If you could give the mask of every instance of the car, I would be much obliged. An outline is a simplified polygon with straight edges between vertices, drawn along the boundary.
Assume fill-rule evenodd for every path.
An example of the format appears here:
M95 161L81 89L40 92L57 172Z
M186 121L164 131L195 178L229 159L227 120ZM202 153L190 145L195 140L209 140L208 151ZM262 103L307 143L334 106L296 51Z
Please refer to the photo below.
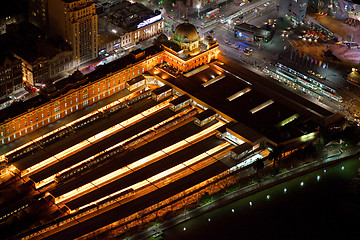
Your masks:
M172 19L173 19L173 16L169 14L168 17Z
M322 75L318 74L316 74L316 78L317 77L321 79L325 79L324 78Z
M250 52L252 52L254 50L248 47L245 49L248 50Z
M244 49L243 52L244 55L249 56L251 52L247 49Z
M212 30L208 31L209 34L213 34L214 32L214 30Z
M314 75L316 74L311 70L308 70L308 73Z

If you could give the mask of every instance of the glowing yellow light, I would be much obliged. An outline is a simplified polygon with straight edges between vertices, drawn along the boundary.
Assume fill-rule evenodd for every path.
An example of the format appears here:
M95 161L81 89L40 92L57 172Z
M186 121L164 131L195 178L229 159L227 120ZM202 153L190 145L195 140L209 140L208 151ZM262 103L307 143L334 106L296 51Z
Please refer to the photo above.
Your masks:
M113 126L75 145L47 159L24 170L21 174L22 176L26 176L34 173L48 166L64 159L85 148L90 146L90 145L99 141L122 130L127 127L134 124L140 120L145 118L149 115L153 114L167 107L168 107L170 99L138 114L133 117Z
M171 152L178 150L183 147L190 144L190 143L202 138L207 135L213 132L218 128L224 125L221 121L215 124L194 135L187 138L166 148L154 153L139 160L124 167L95 180L80 187L64 194L60 196L55 199L55 203L63 202L73 198L78 197L86 193L94 190L100 187L118 179L125 176L130 173L146 166L147 166L163 157Z

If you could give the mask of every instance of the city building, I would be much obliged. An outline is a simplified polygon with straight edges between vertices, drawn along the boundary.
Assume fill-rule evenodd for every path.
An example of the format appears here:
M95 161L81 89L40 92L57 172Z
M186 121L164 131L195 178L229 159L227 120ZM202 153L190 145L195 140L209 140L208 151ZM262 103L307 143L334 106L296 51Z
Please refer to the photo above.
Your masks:
M99 55L103 55L119 49L124 50L129 49L138 44L163 32L164 24L164 20L161 15L161 12L157 10L154 11L147 8L143 5L139 3L123 0L107 8L102 15L99 16Z
M317 12L326 13L336 18L344 19L346 18L350 18L358 20L360 20L360 2L357 0L309 0L309 6Z
M186 82L190 79L203 82L203 88L212 89L208 86L223 79L222 75L217 77L212 69L209 74L213 80L202 78L195 80L193 76L209 68L208 64L217 59L220 51L217 42L209 36L201 40L194 25L185 20L183 24L178 25L171 39L162 34L155 40L155 45L143 50L139 49L122 58L103 66L84 76L78 70L70 77L52 84L51 82L45 83L40 95L27 101L14 104L11 111L0 111L0 118L1 144L6 144L25 135L81 109L127 88L129 89L133 86L125 84L149 71L157 76L160 80L165 81L172 87L183 81L185 85L174 88L178 91L187 92L195 99L202 99L191 89L186 89ZM226 114L229 118L234 120L238 118L238 111L233 112L237 107L229 103L233 100L245 93L240 92L229 98L227 110L230 115ZM332 116L331 112L326 111L326 116L317 118L324 113L316 115L316 122L327 125L339 118ZM217 106L210 107L215 111L220 107L222 100L220 99ZM203 100L198 103L210 108L209 104ZM256 129L254 125L249 120L246 124ZM260 109L250 109L255 113ZM274 103L269 102L261 108ZM281 121L285 119L276 119L273 121ZM167 74L160 74L163 70ZM307 105L307 109L312 108Z
M228 178L236 175L236 179L225 184L231 184L254 175L257 171L253 164L273 152L276 157L285 156L318 140L319 129L341 120L342 115L292 92L262 76L220 55L218 43L210 37L200 38L194 26L186 20L178 26L171 39L162 34L156 40L154 45L145 49L138 49L124 57L101 67L84 76L79 70L66 80L46 84L41 90L41 95L27 103L19 103L11 113L14 117L5 121L0 127L2 143L11 141L27 133L125 89L129 94L101 108L93 109L91 113L82 116L69 124L62 123L60 127L1 156L1 161L6 162L0 173L1 180L7 181L10 174L19 173L38 189L42 188L49 202L42 209L50 214L40 216L41 222L36 228L29 228L19 234L17 238L30 239L45 236L52 239L89 238L115 229L117 235L124 233L133 227L143 226L170 212L186 208L192 204L198 204L203 197L225 189L214 184L223 185ZM19 210L16 206L15 211L11 209L0 217L6 220ZM98 118L108 121L102 130L97 129L103 122L90 126ZM145 101L136 106L131 104L140 100ZM88 124L82 133L78 127ZM269 158L265 164L276 164ZM182 201L187 196L193 201ZM216 186L216 191L207 192ZM58 209L52 204L61 205ZM80 217L87 221L79 221Z
M47 32L48 28L48 0L29 0L28 3L28 21L41 29L46 32Z
M53 0L48 2L49 33L51 37L55 38L60 36L73 48L73 56L74 66L77 66L85 62L92 60L98 56L98 41L97 37L98 33L98 21L95 9L95 3L91 0Z
M296 25L300 23L305 19L306 11L306 10L308 6L308 0L280 0L279 5L279 12L278 10L279 17L284 17L292 21L294 25Z
M210 37L204 39L200 39L195 27L186 20L177 27L172 40L168 40L168 37L163 34L158 37L156 45L144 50L139 49L126 56L108 64L91 73L84 76L78 73L54 84L50 82L46 83L39 96L24 102L20 102L13 105L11 112L4 110L0 112L0 117L1 121L0 128L1 135L0 144L6 144L10 142L83 108L125 89L125 83L151 69L158 65L166 64L174 70L174 74L185 73L190 71L195 68L210 62L218 57L219 51L217 42Z
M22 62L9 53L10 54L0 54L0 99L3 100L0 109L9 105L11 98L7 98L23 88Z
M7 45L9 50L13 53L15 57L22 61L23 75L23 81L28 83L30 85L36 85L40 86L43 82L57 77L63 73L67 76L66 72L72 70L74 66L73 61L73 52L70 46L60 38L55 39L45 38L45 33L34 25L26 22L22 23L9 25L7 34L3 36L1 43Z

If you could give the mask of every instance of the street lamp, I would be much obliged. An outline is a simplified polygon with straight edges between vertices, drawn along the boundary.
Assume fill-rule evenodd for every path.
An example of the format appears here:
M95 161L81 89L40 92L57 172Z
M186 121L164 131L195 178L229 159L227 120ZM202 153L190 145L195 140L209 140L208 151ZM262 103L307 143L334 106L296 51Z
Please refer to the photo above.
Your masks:
M199 11L201 6L200 5L199 3L196 7L198 11L198 20L199 18Z

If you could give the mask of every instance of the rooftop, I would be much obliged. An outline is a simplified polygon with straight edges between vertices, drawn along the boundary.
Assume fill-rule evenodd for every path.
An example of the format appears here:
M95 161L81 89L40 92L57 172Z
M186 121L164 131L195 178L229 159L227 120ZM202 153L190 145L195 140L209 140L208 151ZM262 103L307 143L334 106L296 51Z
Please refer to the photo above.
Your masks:
M262 135L276 143L280 143L286 140L290 137L295 138L303 135L309 132L315 131L316 126L328 124L327 120L333 118L333 121L342 116L337 116L332 112L289 91L274 83L265 76L261 76L226 59L221 57L221 61L226 63L226 65L221 65L214 62L210 63L208 68L189 77L181 76L175 78L164 72L157 73L166 83L174 88L181 93L186 93L193 99L199 103L217 112L231 120L240 123L243 127L239 130L247 128L246 132L254 131ZM222 74L226 76L212 84L205 87L202 84ZM295 114L299 114L299 118L281 127L279 123L287 119L291 119ZM246 88L247 91L230 101L228 97L240 92ZM252 138L256 135L247 137Z
M76 89L89 83L90 82L94 82L104 77L110 73L113 73L120 70L125 68L130 65L143 60L143 59L134 60L133 56L129 54L110 63L99 67L94 71L84 76L79 75L79 73L74 74L69 77L55 83L55 85L51 82L47 83L52 85L53 91L43 91L40 95L28 100L24 102L17 102L13 104L10 112L8 109L0 110L0 121L2 122L6 120L22 114L28 111L29 109L41 106L42 105L61 95L66 93L73 89ZM151 47L144 49L145 53L145 57L153 55L161 51L162 50L155 46L151 46Z
M161 12L157 10L154 11L146 7L142 4L136 2L132 3L126 0L122 0L117 4L113 6L107 11L106 15L100 16L100 18L104 19L109 22L116 26L120 27L129 32L138 29L138 25L145 20L152 18L161 14Z
M196 115L195 118L201 121L205 120L206 119L215 115L216 113L216 112L210 109L208 109Z

